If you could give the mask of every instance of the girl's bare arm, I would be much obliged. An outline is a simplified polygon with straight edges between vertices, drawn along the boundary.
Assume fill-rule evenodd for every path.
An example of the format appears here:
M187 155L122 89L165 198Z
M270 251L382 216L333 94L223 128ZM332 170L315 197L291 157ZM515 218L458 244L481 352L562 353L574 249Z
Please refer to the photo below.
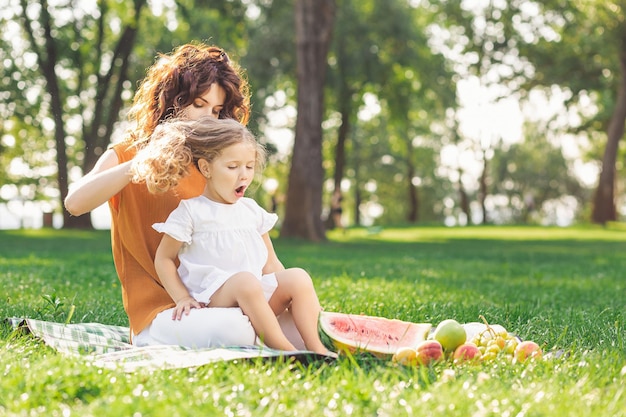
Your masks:
M262 236L268 251L268 259L263 269L263 274L273 273L281 271L285 269L282 263L279 259L274 249L269 233L262 234Z
M166 234L164 234L155 254L155 267L162 284L170 296L176 304L176 308L174 309L172 318L180 320L183 314L189 314L190 308L202 308L201 304L192 297L180 278L177 268L176 261L180 249L183 243Z

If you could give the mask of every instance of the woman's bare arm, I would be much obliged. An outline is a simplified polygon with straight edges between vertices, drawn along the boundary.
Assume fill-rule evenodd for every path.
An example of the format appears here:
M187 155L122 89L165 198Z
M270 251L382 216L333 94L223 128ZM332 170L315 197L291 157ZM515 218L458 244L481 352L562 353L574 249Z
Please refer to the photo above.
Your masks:
M68 195L65 200L65 208L70 214L78 216L86 213L98 207L107 201L130 183L130 176L129 171L132 161L125 162L120 164L115 151L108 149L100 158L93 169L81 179L71 186Z

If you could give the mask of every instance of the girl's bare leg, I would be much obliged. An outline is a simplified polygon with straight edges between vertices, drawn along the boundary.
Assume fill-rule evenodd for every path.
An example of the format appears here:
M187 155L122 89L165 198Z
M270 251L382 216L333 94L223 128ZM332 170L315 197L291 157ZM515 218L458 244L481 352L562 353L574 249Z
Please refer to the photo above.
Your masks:
M290 308L295 324L303 339L307 349L317 353L326 354L330 353L320 340L318 329L318 321L321 307L311 279L307 272L299 268L291 268L276 273L276 277L278 282L278 287L271 298L269 304L277 315L283 312L286 308Z
M278 322L276 315L266 300L259 280L252 274L246 272L242 272L234 275L217 291L213 295L210 300L209 307L230 307L239 306L248 317L256 333L266 345L274 349L289 350L295 350L295 348L288 340L282 331Z

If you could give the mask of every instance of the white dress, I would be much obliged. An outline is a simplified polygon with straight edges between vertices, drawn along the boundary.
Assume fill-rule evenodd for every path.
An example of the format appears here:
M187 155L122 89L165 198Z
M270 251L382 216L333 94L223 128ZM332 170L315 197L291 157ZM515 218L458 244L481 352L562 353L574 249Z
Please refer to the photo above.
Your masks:
M179 205L168 217L164 223L154 223L153 228L183 243L179 256L180 263L178 271L182 281L189 291L191 296L200 302L209 302L212 295L233 275L240 272L247 271L257 276L262 283L266 298L270 298L277 286L277 282L274 273L263 276L262 269L267 262L268 254L262 235L272 229L279 217L263 209L252 199L244 197L233 204L224 204L213 201L203 196L180 201Z

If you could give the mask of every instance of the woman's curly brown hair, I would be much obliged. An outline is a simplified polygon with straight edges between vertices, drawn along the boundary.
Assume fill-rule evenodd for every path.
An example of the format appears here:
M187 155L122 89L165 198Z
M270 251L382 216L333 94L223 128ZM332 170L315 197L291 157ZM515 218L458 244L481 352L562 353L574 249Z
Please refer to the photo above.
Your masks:
M193 103L195 99L206 93L212 84L216 83L224 89L226 98L219 116L220 119L234 119L244 125L248 123L250 101L248 84L243 71L237 64L230 60L227 54L220 48L199 43L195 44L190 43L178 47L170 55L160 54L158 59L148 70L147 75L140 85L135 95L129 114L129 119L137 124L130 133L130 140L140 147L147 142L157 126L164 120L178 116L181 110Z

